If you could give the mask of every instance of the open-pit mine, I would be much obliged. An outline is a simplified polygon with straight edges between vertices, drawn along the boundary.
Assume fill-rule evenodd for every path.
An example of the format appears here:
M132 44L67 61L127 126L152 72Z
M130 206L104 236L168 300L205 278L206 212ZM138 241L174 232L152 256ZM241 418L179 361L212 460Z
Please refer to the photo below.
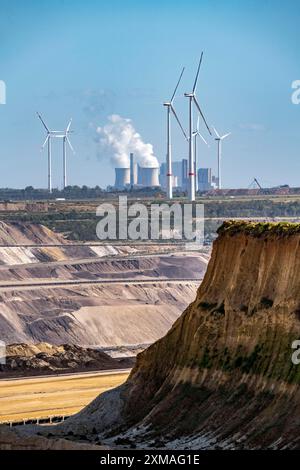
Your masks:
M195 296L197 286L204 275L209 257L209 252L197 253L185 252L181 245L171 244L140 244L132 245L73 242L43 226L38 224L15 222L7 223L0 221L0 338L6 345L6 363L0 366L1 387L0 392L1 413L0 422L26 420L32 417L43 419L53 412L36 400L36 405L31 401L37 391L36 383L31 393L29 377L38 375L42 387L42 376L99 372L105 370L116 370L114 379L110 378L105 387L105 379L101 378L102 390L122 382L128 370L133 366L136 354L164 335ZM97 394L96 386L78 402L69 395L60 393L63 382L53 379L53 386L60 400L55 409L75 412L90 402ZM27 381L26 393L18 395L18 412L6 398L10 390L21 390L19 381L13 386L12 380L22 378ZM86 378L81 378L79 389L86 386ZM44 393L41 387L40 396ZM48 400L45 394L44 403Z
M167 252L165 246L160 250L159 246L147 246L147 255L143 251L143 247L77 244L72 244L59 235L42 226L32 224L6 223L0 222L0 322L1 338L6 344L47 342L58 345L65 343L95 347L121 355L139 350L165 334L184 308L194 297L198 281L203 277L208 259L208 254L187 254L170 245Z
M55 427L19 427L16 435L31 440L38 430L44 436L56 440L64 437L80 443L82 435L91 443L100 443L114 448L122 447L184 449L300 449L299 429L300 421L299 388L300 366L292 361L293 343L300 337L299 308L299 262L300 224L276 223L225 222L220 229L205 276L193 300L176 321L167 334L138 355L136 364L124 384L101 394L83 410Z

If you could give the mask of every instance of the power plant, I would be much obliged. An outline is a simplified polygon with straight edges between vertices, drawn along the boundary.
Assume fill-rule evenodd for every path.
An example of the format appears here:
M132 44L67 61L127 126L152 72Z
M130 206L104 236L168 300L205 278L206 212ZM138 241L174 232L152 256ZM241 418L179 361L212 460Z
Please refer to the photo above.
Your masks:
M195 201L197 191L209 190L217 185L218 190L222 187L221 178L221 160L222 140L226 138L229 134L220 136L214 127L218 147L217 177L212 177L210 169L202 168L198 168L198 141L199 137L209 148L209 144L200 132L200 119L202 120L210 136L213 135L203 113L196 95L197 85L203 57L203 51L199 61L193 85L192 91L183 95L189 99L188 114L189 128L188 133L186 133L174 107L174 99L182 79L185 68L183 67L170 100L163 103L167 111L166 134L166 161L161 165L160 170L152 164L146 165L135 164L133 153L130 153L129 162L129 168L116 168L116 174L115 189L131 189L140 187L151 188L161 186L167 191L167 199L172 199L173 195L173 188L177 188L188 192L189 201ZM171 122L171 118L175 119L188 145L188 160L184 159L180 162L172 162ZM194 114L197 114L197 124L194 128Z
M160 167L157 159L153 152L152 144L145 144L129 120L117 115L110 116L108 124L102 128L98 128L102 133L102 142L106 142L114 152L112 159L115 166L115 181L114 188L121 191L142 188L156 188L161 186L166 192L167 199L173 199L173 187L178 191L188 192L189 201L195 201L197 191L204 191L213 188L222 189L221 165L222 149L222 141L231 134L220 135L217 130L213 127L217 144L217 176L212 176L208 168L199 168L198 155L198 144L199 138L209 147L208 143L200 131L200 120L203 124L211 137L212 133L203 113L196 95L197 85L203 57L203 51L200 57L191 93L183 93L188 100L188 132L186 132L179 118L174 106L174 101L185 70L183 66L170 100L163 103L167 113L166 118L166 160ZM48 191L52 193L52 138L62 138L63 148L63 189L67 187L67 146L74 152L69 137L72 120L70 120L65 130L61 131L50 130L41 115L37 114L46 132L46 138L43 144L42 149L47 145L48 149ZM172 162L172 142L171 138L172 118L176 120L176 124L180 129L181 133L187 143L188 157L178 161Z
M130 168L115 168L115 189L120 190L131 189L141 187L146 187L151 188L160 186L159 179L159 168L157 167L151 168L147 167L143 167L139 165L134 162L134 156L132 152L130 155Z

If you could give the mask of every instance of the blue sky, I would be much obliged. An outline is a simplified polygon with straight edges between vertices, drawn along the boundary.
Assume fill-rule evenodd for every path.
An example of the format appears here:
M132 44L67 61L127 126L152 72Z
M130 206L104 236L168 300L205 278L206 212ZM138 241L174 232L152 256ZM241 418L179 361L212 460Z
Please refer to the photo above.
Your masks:
M205 51L197 93L207 120L222 132L232 131L232 135L223 145L223 186L228 187L246 187L255 176L265 185L289 184L300 187L300 107L291 103L291 82L300 78L299 44L300 38L298 1L260 0L137 1L65 0L0 0L0 79L5 81L7 88L7 105L0 105L0 187L22 187L29 185L46 188L47 180L46 152L39 152L45 134L35 114L38 109L52 128L64 128L69 118L73 117L75 157L70 155L69 183L106 186L114 180L114 171L105 152L101 152L94 140L96 127L105 124L108 115L115 113L131 120L144 141L152 143L158 160L163 162L166 151L164 100L169 99L182 66L187 67L175 103L176 108L186 128L188 104L182 93L191 89L200 52ZM216 144L212 140L210 148L199 147L199 166L216 168ZM173 141L174 161L187 155L187 146L174 124ZM55 144L53 150L54 184L59 187L62 183L61 147Z

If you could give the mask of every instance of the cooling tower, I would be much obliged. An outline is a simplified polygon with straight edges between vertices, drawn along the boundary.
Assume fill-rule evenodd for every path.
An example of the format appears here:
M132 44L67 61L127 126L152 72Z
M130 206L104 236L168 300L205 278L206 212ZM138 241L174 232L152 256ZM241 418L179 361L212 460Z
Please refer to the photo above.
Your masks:
M160 186L159 181L159 168L155 168L141 167L139 165L138 170L138 184L147 187L153 187Z
M126 186L130 184L130 168L115 168L115 188L119 190L122 190L126 188Z

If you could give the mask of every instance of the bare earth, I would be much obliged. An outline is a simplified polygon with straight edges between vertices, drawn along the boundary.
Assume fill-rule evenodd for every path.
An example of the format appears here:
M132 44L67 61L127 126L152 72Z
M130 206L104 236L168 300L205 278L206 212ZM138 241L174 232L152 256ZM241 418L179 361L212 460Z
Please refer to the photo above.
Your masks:
M8 345L15 343L33 344L43 342L58 345L65 344L86 347L96 347L114 357L132 356L164 335L191 301L195 298L197 288L205 273L210 253L185 251L183 246L164 246L135 244L137 246L72 244L59 235L38 224L0 222L0 339ZM111 374L100 372L87 375L57 376L0 381L0 422L75 414L101 393L124 382L128 374L124 370Z
M73 374L61 376L5 380L0 380L0 423L25 419L36 418L47 418L52 416L65 415L70 415L77 412L93 400L98 394L115 387L124 382L128 378L129 370L117 371L80 374Z
M107 351L122 350L122 354L132 354L132 350L138 350L150 344L165 334L187 305L194 299L197 287L204 275L210 253L186 252L179 246L137 245L137 247L115 245L89 246L85 244L73 245L59 235L37 224L8 224L0 222L0 285L0 324L1 340L7 344L18 343L33 343L46 342L58 345L65 343L88 347L98 347Z

